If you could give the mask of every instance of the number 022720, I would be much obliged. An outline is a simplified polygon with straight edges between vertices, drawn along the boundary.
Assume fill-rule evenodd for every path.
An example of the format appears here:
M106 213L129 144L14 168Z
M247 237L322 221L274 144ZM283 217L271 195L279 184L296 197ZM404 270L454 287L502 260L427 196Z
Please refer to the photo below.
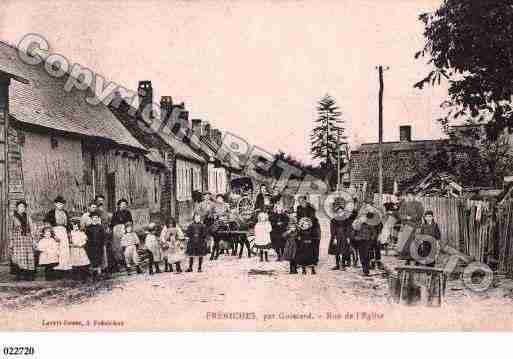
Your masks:
M3 355L8 356L17 356L30 355L34 355L35 352L34 347L28 346L7 346L3 347Z

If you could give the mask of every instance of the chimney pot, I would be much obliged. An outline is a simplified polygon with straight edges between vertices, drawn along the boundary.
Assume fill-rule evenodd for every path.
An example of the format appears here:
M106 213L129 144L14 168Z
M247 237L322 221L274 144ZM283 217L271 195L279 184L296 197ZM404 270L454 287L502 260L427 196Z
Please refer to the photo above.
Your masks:
M192 131L195 135L200 136L204 135L203 134L202 121L201 119L192 119Z
M409 125L403 125L405 126L400 126L399 129L400 141L403 142L411 142L411 126Z
M139 81L138 85L139 105L139 109L141 113L147 105L152 105L153 101L153 92L152 85L151 81L147 80L143 80L145 81ZM153 110L150 115L153 116Z
M167 121L167 119L171 116L173 105L173 101L171 96L162 96L160 101L161 117L162 121Z

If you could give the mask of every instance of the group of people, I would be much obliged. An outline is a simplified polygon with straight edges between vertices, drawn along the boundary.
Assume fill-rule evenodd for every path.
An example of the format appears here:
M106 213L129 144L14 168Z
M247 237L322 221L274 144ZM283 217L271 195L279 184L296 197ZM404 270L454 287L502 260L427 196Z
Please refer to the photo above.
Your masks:
M161 273L161 262L165 272L182 272L181 262L189 258L189 266L185 271L192 272L194 257L198 257L198 271L201 271L202 259L207 252L206 229L199 215L195 215L193 222L184 233L173 217L166 219L160 228L153 222L135 232L132 215L128 207L128 201L124 199L118 200L116 211L111 215L104 208L104 197L99 195L90 204L88 210L80 217L71 218L68 212L64 209L66 202L62 196L57 196L54 201L54 208L45 214L43 227L37 231L27 211L27 203L22 200L17 202L12 218L12 233L9 242L9 251L11 263L11 273L16 275L16 280L34 280L38 266L44 268L45 280L74 279L85 281L89 278L95 281L102 277L119 271L124 267L127 273L143 273L140 264L142 260L148 259L148 274Z
M384 204L384 214L372 206L372 198L367 198L363 204L359 207L357 199L353 199L354 207L351 211L347 211L343 208L338 208L335 216L330 223L330 229L331 235L329 247L329 254L335 257L335 265L332 270L344 270L351 265L355 266L359 259L364 276L369 276L370 270L376 268L382 269L381 254L382 249L392 246L399 249L399 257L404 260L406 265L414 264L434 267L440 246L439 242L441 237L440 229L434 218L433 211L424 209L420 201L415 199L413 192L407 190L403 199L398 203L389 202Z
M224 200L224 196L218 194L214 200L209 193L204 193L202 200L196 205L191 223L184 232L173 218L167 218L160 227L153 222L136 232L127 200L122 199L117 202L117 208L112 215L105 210L103 196L97 196L82 217L71 218L64 208L66 203L62 195L54 199L54 208L45 215L43 228L37 234L27 211L27 202L18 201L12 217L12 234L9 246L12 272L21 280L32 280L37 266L44 267L45 278L49 280L71 276L84 281L90 277L94 280L126 268L127 274L142 273L140 262L147 257L149 274L160 273L163 262L163 271L182 273L182 263L188 259L188 267L184 272L191 272L197 258L197 271L202 272L203 258L210 253L210 260L216 260L224 250L236 255L240 244L239 259L246 247L249 258L255 248L260 262L269 261L269 250L275 250L278 261L285 260L290 262L290 274L297 274L300 267L305 275L309 268L314 275L319 259L321 231L315 208L308 202L306 196L300 196L295 213L288 213L279 194L269 194L266 187L262 186L256 199L254 222L249 221L246 228L239 222L233 229L229 224L236 221L237 215ZM411 258L411 245L417 234L423 234L435 239L435 245L440 239L440 231L431 211L425 211L421 203L409 192L401 203L385 203L385 216L394 217L394 221L383 220L375 210L369 198L360 206L355 198L353 209L340 207L335 209L335 215L330 224L330 240L328 253L336 258L333 270L344 270L351 265L356 266L359 260L364 275L368 276L372 268L382 268L381 251L383 247L392 244L400 244L402 258L411 263L433 266L436 258L432 256L433 250L433 241L423 241L418 246L418 257ZM406 243L398 243L400 229L407 224L413 229L406 239ZM250 247L248 235L249 229L254 223L254 248Z

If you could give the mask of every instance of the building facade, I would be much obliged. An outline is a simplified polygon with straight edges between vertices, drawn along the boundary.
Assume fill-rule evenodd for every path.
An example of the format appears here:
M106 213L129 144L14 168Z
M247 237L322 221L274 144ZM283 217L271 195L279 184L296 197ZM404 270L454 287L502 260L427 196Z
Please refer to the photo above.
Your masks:
M161 218L169 216L175 217L180 223L185 224L191 220L194 206L193 193L203 191L206 173L206 160L173 132L177 123L186 127L188 123L188 114L183 103L175 104L170 96L162 96L160 102L160 113L153 116L161 116L158 120L159 126L157 132L142 115L144 105L153 103L153 90L151 81L139 81L139 101L140 107L136 109L132 107L122 99L114 99L109 107L111 111L130 133L148 148L153 155L162 159L164 168L160 181L160 190L156 190L156 195L160 195L160 208Z
M149 156L149 152L116 118L103 103L93 106L85 100L93 96L92 90L73 89L67 92L64 87L69 75L65 74L59 78L49 75L41 65L27 65L19 59L16 48L0 42L0 72L19 74L26 82L11 81L9 85L4 82L3 102L8 102L9 137L6 152L10 160L6 163L8 170L9 195L3 203L6 210L1 219L2 228L6 229L16 201L23 198L28 204L28 212L35 224L40 225L46 211L52 208L55 196L61 195L67 200L66 209L74 216L84 212L96 195L105 195L108 209L113 211L119 198L126 198L133 213L135 224L148 223L152 208L160 207L160 196L155 196L155 186L160 180L162 166ZM5 231L1 241L1 258L6 259L6 244L9 234Z

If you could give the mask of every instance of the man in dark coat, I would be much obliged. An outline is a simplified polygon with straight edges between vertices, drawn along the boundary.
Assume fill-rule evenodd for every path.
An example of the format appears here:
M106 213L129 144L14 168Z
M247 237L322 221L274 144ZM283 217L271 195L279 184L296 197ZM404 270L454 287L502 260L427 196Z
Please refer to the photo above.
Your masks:
M353 233L352 224L356 216L356 212L354 211L347 213L342 207L336 211L336 217L330 221L330 243L328 249L328 254L335 256L336 264L331 270L338 270L340 269L345 270L346 264L350 261L351 249L350 241L353 239Z

